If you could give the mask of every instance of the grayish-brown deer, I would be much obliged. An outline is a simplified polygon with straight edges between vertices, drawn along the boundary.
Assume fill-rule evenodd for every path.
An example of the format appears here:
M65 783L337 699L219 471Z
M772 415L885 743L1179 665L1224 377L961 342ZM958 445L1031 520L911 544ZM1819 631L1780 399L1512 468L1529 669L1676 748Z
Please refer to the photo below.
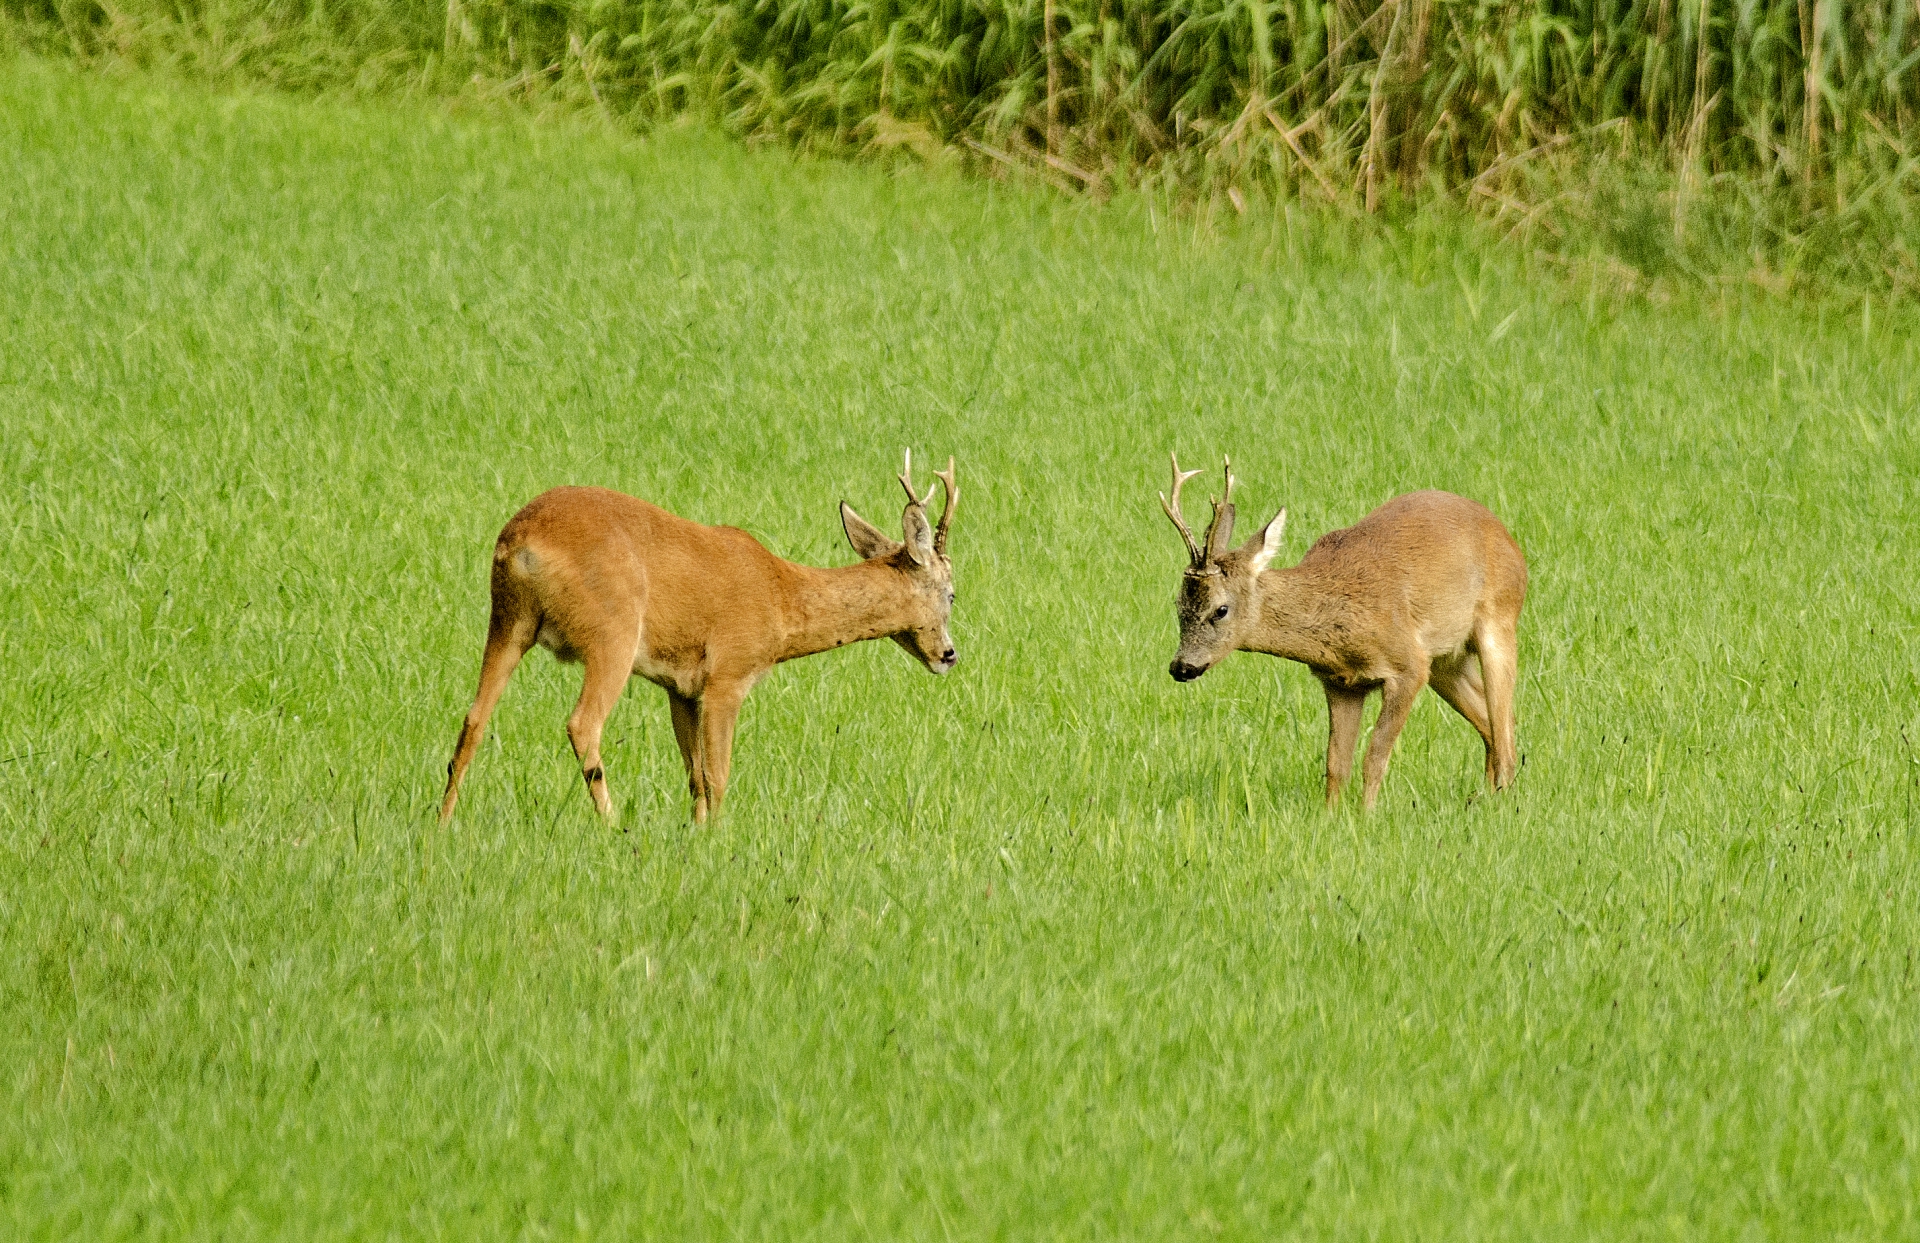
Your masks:
M893 540L841 503L842 526L861 563L830 569L803 566L778 558L740 528L698 525L634 497L599 488L562 487L541 494L516 514L498 536L492 563L492 610L477 694L460 731L440 813L443 824L453 813L460 784L513 670L536 641L565 662L584 663L583 687L566 727L592 799L601 814L612 814L599 747L604 724L630 676L637 674L667 690L673 729L688 775L696 823L718 813L727 788L736 717L747 692L777 663L865 640L890 636L935 674L947 673L958 660L947 627L954 594L947 538L959 497L953 463L937 474L946 500L936 529L925 513L933 494L915 495L909 454L900 481L908 496L901 541Z
M1334 807L1351 769L1366 696L1378 689L1383 700L1363 765L1365 806L1373 807L1395 743L1421 688L1429 685L1474 727L1485 745L1486 775L1498 790L1510 784L1518 768L1513 710L1517 665L1517 627L1528 579L1525 557L1504 525L1479 503L1443 491L1422 491L1391 499L1351 527L1321 536L1297 566L1270 570L1285 526L1285 509L1244 545L1232 549L1234 476L1227 461L1223 497L1213 502L1213 518L1204 542L1196 542L1182 514L1180 490L1198 471L1182 472L1174 457L1171 499L1162 492L1161 504L1191 554L1179 594L1180 646L1169 671L1178 682L1192 681L1235 650L1266 653L1305 663L1324 686L1330 719L1326 772L1326 804Z

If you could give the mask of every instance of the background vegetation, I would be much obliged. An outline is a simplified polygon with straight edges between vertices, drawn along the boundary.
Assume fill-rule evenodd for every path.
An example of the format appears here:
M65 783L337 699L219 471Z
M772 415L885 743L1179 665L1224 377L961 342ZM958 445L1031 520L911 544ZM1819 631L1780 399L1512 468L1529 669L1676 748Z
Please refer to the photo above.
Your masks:
M1512 255L1411 223L1392 237L1327 229L1292 203L1211 225L1134 199L1096 210L1049 192L784 159L690 130L639 143L606 133L107 81L17 59L0 78L0 434L0 1233L8 1237L1321 1238L1910 1238L1919 1233L1920 663L1915 596L1920 356L1912 310L1727 292L1708 308L1612 298L1608 285L1515 280ZM818 564L847 560L834 503L887 513L900 446L959 459L957 672L936 680L881 643L782 668L749 701L727 821L692 830L661 696L638 685L613 716L608 764L621 821L593 820L561 727L578 674L536 654L516 677L449 832L432 823L444 765L478 668L491 537L519 503L558 482L611 484ZM1167 678L1180 547L1153 499L1169 445L1195 460L1231 450L1250 514L1290 504L1289 556L1398 490L1441 485L1484 499L1514 528L1535 571L1522 633L1522 777L1508 795L1482 796L1478 741L1429 696L1404 735L1377 815L1317 809L1323 702L1305 670L1243 655L1185 688Z
M1630 284L1682 272L1734 273L1785 287L1810 274L1851 288L1911 293L1920 283L1920 4L1913 0L553 0L0 0L13 41L99 63L166 64L197 76L324 90L421 90L538 99L643 124L691 113L741 134L838 152L912 152L1002 172L1018 168L1070 190L1101 194L1146 184L1239 211L1293 195L1374 212L1405 195L1471 207L1566 261L1601 255Z

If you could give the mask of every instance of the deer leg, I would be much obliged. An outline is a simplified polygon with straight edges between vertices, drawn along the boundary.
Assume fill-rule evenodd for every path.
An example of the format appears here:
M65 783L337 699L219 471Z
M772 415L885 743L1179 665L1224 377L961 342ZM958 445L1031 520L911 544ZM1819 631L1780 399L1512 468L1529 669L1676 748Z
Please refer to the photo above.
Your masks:
M1490 723L1477 657L1470 655L1457 664L1446 667L1435 666L1430 675L1430 684L1437 694L1458 712L1480 735L1485 751L1485 776L1490 783L1495 778L1495 760L1494 737Z
M708 816L717 818L726 792L730 771L732 743L739 710L744 697L744 691L732 687L718 688L710 687L701 704L700 723L700 759L705 778Z
M1517 637L1511 624L1504 626L1489 625L1476 632L1475 642L1484 676L1485 694L1492 737L1492 776L1496 789L1503 789L1512 782L1517 772L1518 762L1514 715L1514 700L1517 677Z
M701 705L699 700L687 697L670 690L669 695L674 733L688 776L689 793L693 801L693 820L704 823L708 815L707 792L701 758L700 730Z
M1323 683L1328 703L1330 725L1326 770L1326 806L1331 809L1337 806L1340 794L1351 772L1366 696L1366 691L1354 691Z
M612 808L605 781L600 746L604 725L627 681L633 665L634 653L631 647L621 652L598 646L587 651L582 689L578 702L567 723L567 731L596 810L603 816L611 816Z
M438 821L444 825L453 813L462 779L484 737L486 726L513 672L532 643L537 627L529 617L516 623L502 623L498 618L490 628L484 652L477 695L464 720L448 770L448 780Z
M1392 750L1421 689L1428 679L1424 670L1390 677L1382 685L1382 706L1371 736L1363 765L1364 789L1364 807L1371 811L1377 799L1379 787L1385 775Z

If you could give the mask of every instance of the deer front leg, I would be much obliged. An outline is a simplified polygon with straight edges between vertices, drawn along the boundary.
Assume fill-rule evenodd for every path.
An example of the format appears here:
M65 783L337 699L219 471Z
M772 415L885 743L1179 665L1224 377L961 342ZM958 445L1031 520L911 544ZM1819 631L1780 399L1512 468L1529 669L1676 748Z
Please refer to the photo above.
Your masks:
M731 752L738 713L744 697L744 688L731 686L717 687L710 685L700 705L700 760L705 779L708 816L717 817L724 799L730 772Z
M1338 687L1330 683L1323 683L1328 703L1330 723L1326 770L1326 804L1329 809L1336 807L1342 790L1351 772L1366 693Z
M1365 809L1372 811L1394 746L1417 697L1428 678L1423 670L1415 673L1400 673L1388 678L1382 685L1382 706L1370 740L1363 766Z
M668 690L674 735L688 775L688 789L693 802L692 816L696 823L705 822L708 814L708 797L701 757L700 729L701 701Z

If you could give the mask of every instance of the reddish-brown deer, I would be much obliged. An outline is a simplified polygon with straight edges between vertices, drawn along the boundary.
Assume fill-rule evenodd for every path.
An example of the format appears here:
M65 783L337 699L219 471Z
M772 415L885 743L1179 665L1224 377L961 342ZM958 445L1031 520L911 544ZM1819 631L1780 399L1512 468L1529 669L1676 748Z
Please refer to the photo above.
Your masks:
M1198 471L1182 472L1174 458L1171 498L1161 493L1161 505L1182 536L1190 554L1178 601L1181 643L1169 671L1178 682L1192 681L1235 650L1266 653L1305 663L1324 686L1330 718L1325 800L1334 807L1351 770L1365 699L1377 689L1383 700L1363 764L1365 806L1373 807L1395 743L1422 687L1430 686L1477 730L1485 746L1486 774L1497 790L1510 784L1518 768L1513 712L1517 665L1517 627L1528 579L1525 557L1503 523L1478 503L1443 491L1422 491L1391 499L1351 527L1321 536L1297 566L1270 570L1285 526L1285 509L1244 545L1232 549L1234 476L1226 463L1224 497L1213 502L1213 518L1203 544L1195 540L1183 516L1179 492Z
M702 526L632 497L600 488L562 487L541 494L510 519L495 543L491 583L492 610L477 694L460 731L439 818L451 817L462 780L510 675L536 641L565 662L584 663L583 687L566 727L593 802L601 814L612 814L601 757L602 728L631 674L665 688L698 822L718 813L727 788L737 714L748 691L777 663L869 639L891 637L937 675L949 671L958 659L947 630L953 595L947 536L959 497L953 463L937 474L946 498L937 528L926 517L932 494L915 495L909 454L900 482L907 493L902 542L890 538L841 502L842 525L861 563L827 570L781 560L740 528Z

